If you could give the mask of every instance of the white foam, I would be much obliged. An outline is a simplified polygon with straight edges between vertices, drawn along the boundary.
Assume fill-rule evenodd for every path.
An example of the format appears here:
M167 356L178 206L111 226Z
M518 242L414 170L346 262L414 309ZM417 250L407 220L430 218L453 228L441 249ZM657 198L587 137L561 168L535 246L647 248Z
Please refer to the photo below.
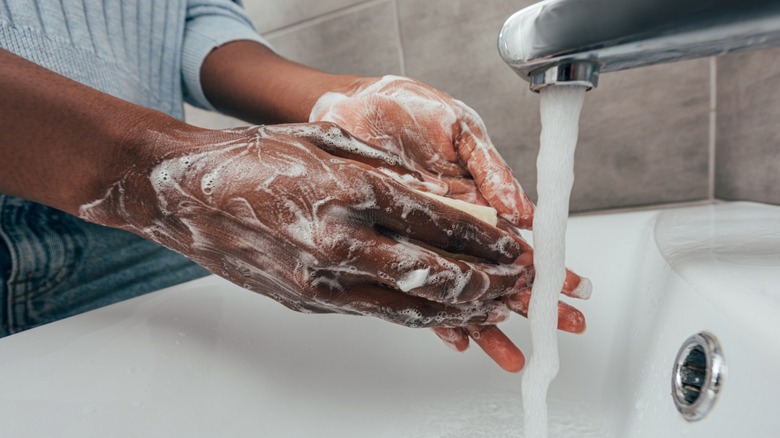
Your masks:
M424 269L418 269L410 272L405 276L397 280L397 285L403 292L407 292L411 290L425 285L428 278L430 272L430 268L426 268Z
M467 112L461 108L466 106L444 94L420 85L409 78L387 75L372 83L348 91L349 94L330 92L320 97L313 107L309 117L310 122L319 121L327 121L350 128L354 135L376 147L360 151L384 159L401 151L400 138L415 138L414 143L420 147L429 147L426 139L420 136L436 123L439 132L452 132L452 127L458 124L459 112ZM374 104L377 99L386 100L398 107L411 119L411 125L403 128L403 136L388 136L383 129L353 125L355 107L362 101L371 103L363 105L367 112L363 116L364 120L379 119L385 115L370 112L384 106ZM456 157L442 157L432 144L426 152L428 169L434 169L442 163L452 162ZM419 164L407 157L396 157L402 160L407 168L414 169ZM426 129L420 129L423 124Z
M522 394L526 438L546 438L548 430L548 416L546 398L549 385L557 374L559 367L557 339L558 297L566 276L564 260L566 222L568 217L569 198L573 181L573 159L578 133L578 120L584 99L585 87L545 87L541 93L541 116L542 122L541 145L537 163L538 174L537 187L539 198L534 220L533 237L535 246L534 263L536 273L530 302L528 318L530 322L533 351L522 379Z

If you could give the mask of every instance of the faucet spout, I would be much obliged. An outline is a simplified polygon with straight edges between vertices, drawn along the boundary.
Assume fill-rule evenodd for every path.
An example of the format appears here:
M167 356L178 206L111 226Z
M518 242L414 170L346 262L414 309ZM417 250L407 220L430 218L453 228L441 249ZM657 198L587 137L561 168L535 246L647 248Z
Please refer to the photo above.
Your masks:
M502 58L516 73L529 82L532 90L538 91L545 86L571 84L585 85L591 88L597 86L599 73L603 73L674 61L780 46L780 2L768 0L544 0L517 12L506 21L499 35L498 46Z

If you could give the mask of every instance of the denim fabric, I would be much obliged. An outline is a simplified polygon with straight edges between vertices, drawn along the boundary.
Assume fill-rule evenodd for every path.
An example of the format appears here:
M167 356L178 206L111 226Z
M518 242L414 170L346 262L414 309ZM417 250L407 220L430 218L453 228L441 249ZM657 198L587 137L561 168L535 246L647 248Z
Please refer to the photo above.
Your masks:
M58 210L17 198L0 195L0 330L0 337L176 284L207 275L208 271L178 254L129 233L92 224Z

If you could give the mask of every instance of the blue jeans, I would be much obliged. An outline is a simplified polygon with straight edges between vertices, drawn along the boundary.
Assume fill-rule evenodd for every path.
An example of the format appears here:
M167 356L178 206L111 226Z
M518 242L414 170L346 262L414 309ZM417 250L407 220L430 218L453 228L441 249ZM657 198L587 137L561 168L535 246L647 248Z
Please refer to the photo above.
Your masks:
M208 271L182 256L158 245L126 232L89 223L73 216L45 206L10 196L0 195L0 337L4 336L146 293L207 275Z

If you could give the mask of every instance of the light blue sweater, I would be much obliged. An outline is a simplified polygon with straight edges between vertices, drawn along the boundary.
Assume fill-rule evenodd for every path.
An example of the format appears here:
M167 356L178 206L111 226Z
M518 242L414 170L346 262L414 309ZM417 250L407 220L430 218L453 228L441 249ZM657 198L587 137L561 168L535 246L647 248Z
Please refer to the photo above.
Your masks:
M0 46L40 65L84 84L134 103L161 111L179 119L183 118L183 101L212 110L201 88L200 69L204 59L213 48L232 40L253 40L263 42L239 6L231 0L0 0ZM0 194L0 337L121 300L205 275L207 271L179 255L129 233L88 223L65 213L25 200Z
M156 109L181 119L183 115L182 102L186 101L199 107L213 109L205 97L200 84L200 68L207 54L214 48L229 41L240 40L263 41L238 4L227 0L0 0L0 46L40 65L84 84L137 104Z

